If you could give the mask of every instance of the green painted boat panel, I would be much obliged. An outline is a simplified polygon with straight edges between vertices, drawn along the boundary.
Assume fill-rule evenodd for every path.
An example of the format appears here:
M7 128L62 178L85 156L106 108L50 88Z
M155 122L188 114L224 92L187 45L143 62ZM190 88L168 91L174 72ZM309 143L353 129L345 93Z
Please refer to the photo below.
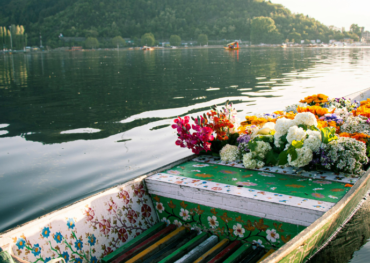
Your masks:
M302 177L295 175L287 175L274 173L263 171L257 171L220 165L190 161L161 172L174 176L179 176L213 182L242 187L254 190L272 192L278 194L282 194L319 201L324 201L334 203L338 202L350 189L349 185L343 183L330 181L322 179L314 179Z
M276 249L280 247L306 228L303 226L268 219L215 208L175 199L152 195L153 203L156 209L159 219L163 222L200 230L216 235L221 239L228 238L232 243L235 239L243 242L254 243L258 243L269 249Z

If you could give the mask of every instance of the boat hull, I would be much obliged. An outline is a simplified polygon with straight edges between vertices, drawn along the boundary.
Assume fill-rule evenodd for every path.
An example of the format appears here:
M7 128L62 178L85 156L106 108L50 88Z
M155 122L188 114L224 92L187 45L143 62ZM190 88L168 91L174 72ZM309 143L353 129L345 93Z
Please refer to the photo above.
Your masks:
M235 50L239 50L239 48L234 48L224 47L225 50L231 50L229 51Z

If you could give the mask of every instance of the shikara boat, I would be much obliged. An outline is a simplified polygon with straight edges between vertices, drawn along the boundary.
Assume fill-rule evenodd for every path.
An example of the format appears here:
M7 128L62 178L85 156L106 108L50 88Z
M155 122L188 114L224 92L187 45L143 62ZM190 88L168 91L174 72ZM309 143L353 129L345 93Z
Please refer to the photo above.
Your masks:
M245 169L241 162L223 163L219 157L208 155L192 155L128 182L105 190L68 206L0 234L0 247L16 258L30 262L45 262L60 258L67 262L223 262L305 262L328 244L361 206L364 196L368 193L370 184L370 169L361 177L324 171L310 172L290 168L268 167L251 170ZM363 100L370 97L370 90L349 95L352 99Z

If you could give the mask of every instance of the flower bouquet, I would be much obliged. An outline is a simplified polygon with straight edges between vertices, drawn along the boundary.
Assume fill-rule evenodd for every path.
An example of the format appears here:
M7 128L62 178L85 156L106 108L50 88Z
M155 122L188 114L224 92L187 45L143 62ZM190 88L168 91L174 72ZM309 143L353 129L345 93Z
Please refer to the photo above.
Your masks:
M287 107L285 111L279 111L269 114L246 116L244 121L237 127L236 120L236 112L229 101L220 111L215 105L211 111L194 119L193 132L190 131L189 117L177 118L173 127L177 129L179 138L175 143L182 147L187 147L197 154L207 152L219 153L222 161L227 162L241 161L246 168L257 169L267 166L291 166L297 168L316 170L325 169L357 175L362 175L369 165L370 149L370 99L359 102L344 98L330 98L323 94L317 94L305 98L298 103Z

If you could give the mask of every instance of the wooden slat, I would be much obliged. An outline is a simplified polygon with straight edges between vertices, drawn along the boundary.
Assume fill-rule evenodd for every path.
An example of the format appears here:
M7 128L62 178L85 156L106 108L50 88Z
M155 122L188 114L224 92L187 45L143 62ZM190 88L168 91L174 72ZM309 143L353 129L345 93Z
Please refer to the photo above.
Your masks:
M257 248L247 255L246 256L240 263L255 263L266 253L264 248L263 248L259 246Z
M125 244L113 252L102 259L102 263L106 263L110 262L120 256L120 255L125 253L140 243L147 239L151 236L163 229L166 225L166 223L162 222L161 222L148 229L135 238Z
M124 262L129 259L136 255L159 240L170 233L176 229L176 225L171 224L154 235L136 246L112 261L113 263L117 263Z
M193 249L187 254L175 262L176 263L191 263L198 258L208 250L212 248L218 241L218 237L214 235L213 235L203 242L198 246Z
M173 262L180 258L190 251L195 247L207 239L208 235L208 234L204 232L199 235L185 244L185 245L181 247L165 258L162 260L158 262L160 263L168 263Z
M276 251L274 249L270 249L262 258L257 261L257 263L261 262L262 261Z
M226 247L229 242L229 239L223 239L217 244L209 250L196 260L195 259L194 263L204 263L206 262L214 256L216 255Z
M193 230L189 231L191 232L186 233L186 235L176 242L173 242L163 249L162 249L143 262L144 263L157 263L180 248L193 239L197 236L197 231Z
M161 249L167 246L169 243L177 241L180 238L186 233L186 228L182 226L177 229L166 236L135 256L128 260L127 263L134 263L143 262L144 260L152 255Z
M242 245L242 242L238 240L234 241L230 244L223 250L219 253L212 259L207 263L220 263L224 261L227 258Z
M223 262L226 263L235 263L240 261L240 259L241 259L253 251L252 245L247 243L243 245L228 258Z

